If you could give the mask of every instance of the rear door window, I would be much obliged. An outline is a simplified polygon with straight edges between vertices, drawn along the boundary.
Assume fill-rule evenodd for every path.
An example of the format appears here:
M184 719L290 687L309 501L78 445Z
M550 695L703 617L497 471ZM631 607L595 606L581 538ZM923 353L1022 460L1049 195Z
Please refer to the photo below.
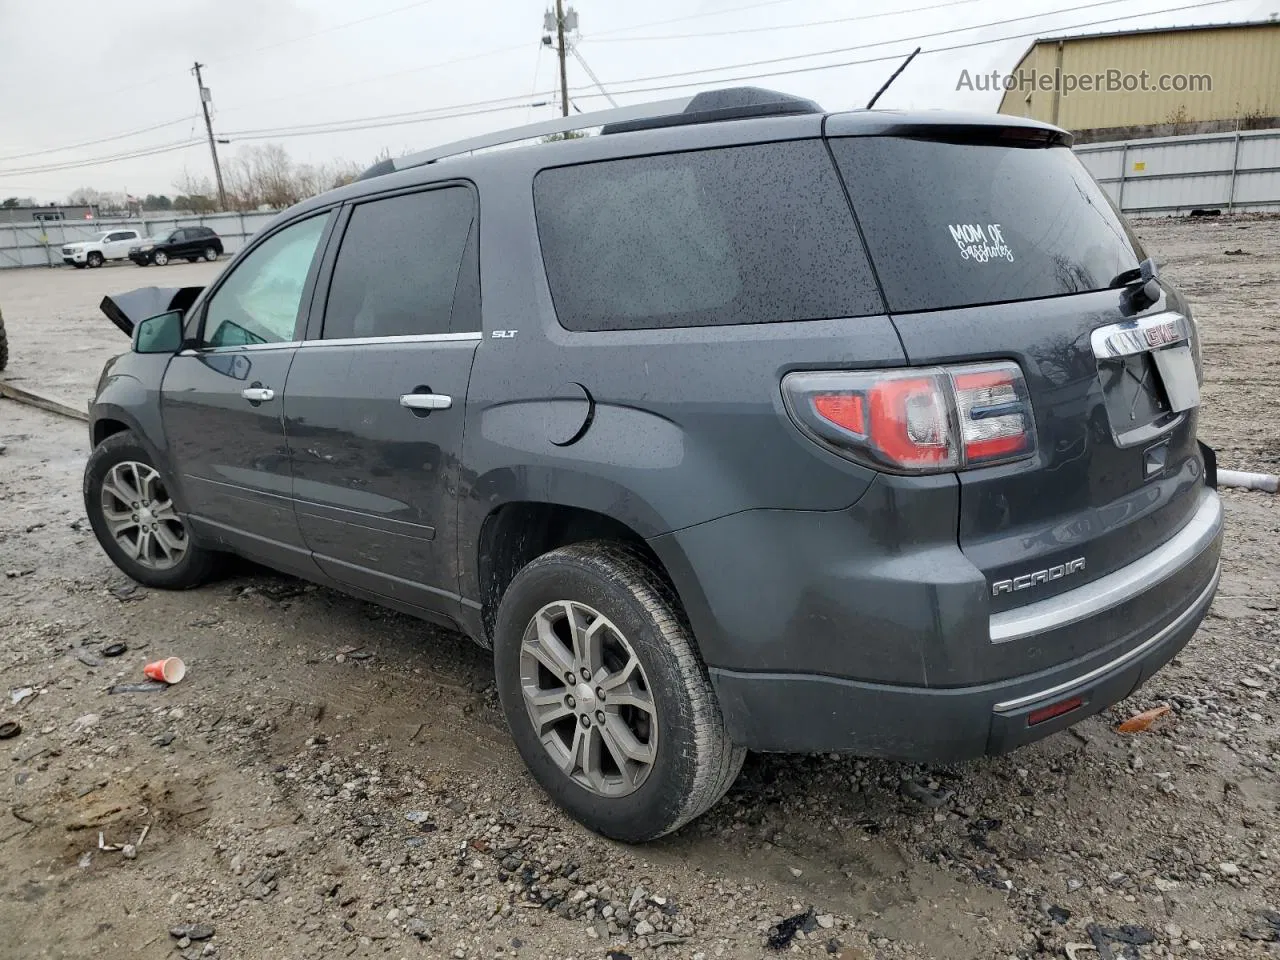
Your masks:
M902 312L1042 298L1105 289L1118 274L1137 266L1139 248L1104 192L1067 147L1024 147L884 137L833 138L831 147L850 194L890 310Z
M616 330L761 323L870 315L884 311L847 201L824 145L819 141L793 141L606 161L544 170L534 180L534 200L545 267L559 322L571 331Z
M361 203L353 209L333 271L323 325L322 339L337 339L442 334L451 332L451 319L461 264L474 219L474 203L471 191L464 187L449 187Z

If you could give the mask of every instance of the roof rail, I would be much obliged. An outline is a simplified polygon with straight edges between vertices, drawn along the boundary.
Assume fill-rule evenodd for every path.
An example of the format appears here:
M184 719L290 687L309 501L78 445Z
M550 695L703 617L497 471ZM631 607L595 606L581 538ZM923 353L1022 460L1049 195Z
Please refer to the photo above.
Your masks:
M435 162L442 159L475 151L550 135L603 126L608 124L666 116L679 113L695 98L691 96L580 114L507 129L443 145L405 156L382 161L361 174L360 180Z
M812 100L754 87L741 87L703 92L690 96L581 114L507 129L447 144L402 157L382 161L367 170L360 176L362 180L431 163L450 157L555 134L602 127L603 135L662 127L754 117L822 113L822 108Z

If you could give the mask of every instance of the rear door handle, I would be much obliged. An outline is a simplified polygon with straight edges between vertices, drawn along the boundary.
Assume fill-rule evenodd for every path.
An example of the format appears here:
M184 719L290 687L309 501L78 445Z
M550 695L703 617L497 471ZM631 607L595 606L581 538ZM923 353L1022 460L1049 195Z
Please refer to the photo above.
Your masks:
M400 396L400 405L411 410L424 410L429 411L450 409L453 402L452 397L446 395L426 393L413 393Z
M251 402L261 402L273 400L275 394L273 390L269 388L259 387L249 387L241 390L241 397Z

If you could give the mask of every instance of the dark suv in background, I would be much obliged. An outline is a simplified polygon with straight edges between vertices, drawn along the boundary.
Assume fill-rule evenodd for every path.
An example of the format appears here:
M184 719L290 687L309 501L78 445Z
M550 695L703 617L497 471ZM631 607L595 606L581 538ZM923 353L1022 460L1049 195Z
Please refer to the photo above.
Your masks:
M575 817L606 835L638 842L673 830L709 808L732 784L746 751L842 751L907 760L950 761L1005 751L1064 728L1129 695L1189 641L1217 587L1222 519L1211 452L1196 442L1200 348L1185 300L1159 279L1131 231L1052 126L1010 117L872 111L826 114L810 101L743 88L524 128L384 163L357 182L280 214L207 289L136 292L103 304L135 346L105 368L93 408L85 503L102 548L133 578L155 587L195 587L230 552L445 625L493 649L500 699L518 748L539 783ZM486 153L482 148L564 130L597 125L601 135Z
M212 228L201 226L176 228L160 237L146 239L139 245L129 250L129 259L139 266L157 265L164 266L174 259L185 259L192 263L202 259L212 262L225 252L222 241Z

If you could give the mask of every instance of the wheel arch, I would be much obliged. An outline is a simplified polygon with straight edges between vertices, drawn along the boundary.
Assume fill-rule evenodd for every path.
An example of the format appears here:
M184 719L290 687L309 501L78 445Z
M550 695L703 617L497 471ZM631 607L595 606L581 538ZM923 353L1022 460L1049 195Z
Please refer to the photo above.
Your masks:
M660 575L675 587L663 563L642 535L630 525L608 514L582 506L536 500L512 500L493 507L479 525L474 554L474 571L479 610L479 640L486 646L492 646L496 612L506 590L520 569L539 556L563 546L591 540L606 540L630 544L638 550Z

